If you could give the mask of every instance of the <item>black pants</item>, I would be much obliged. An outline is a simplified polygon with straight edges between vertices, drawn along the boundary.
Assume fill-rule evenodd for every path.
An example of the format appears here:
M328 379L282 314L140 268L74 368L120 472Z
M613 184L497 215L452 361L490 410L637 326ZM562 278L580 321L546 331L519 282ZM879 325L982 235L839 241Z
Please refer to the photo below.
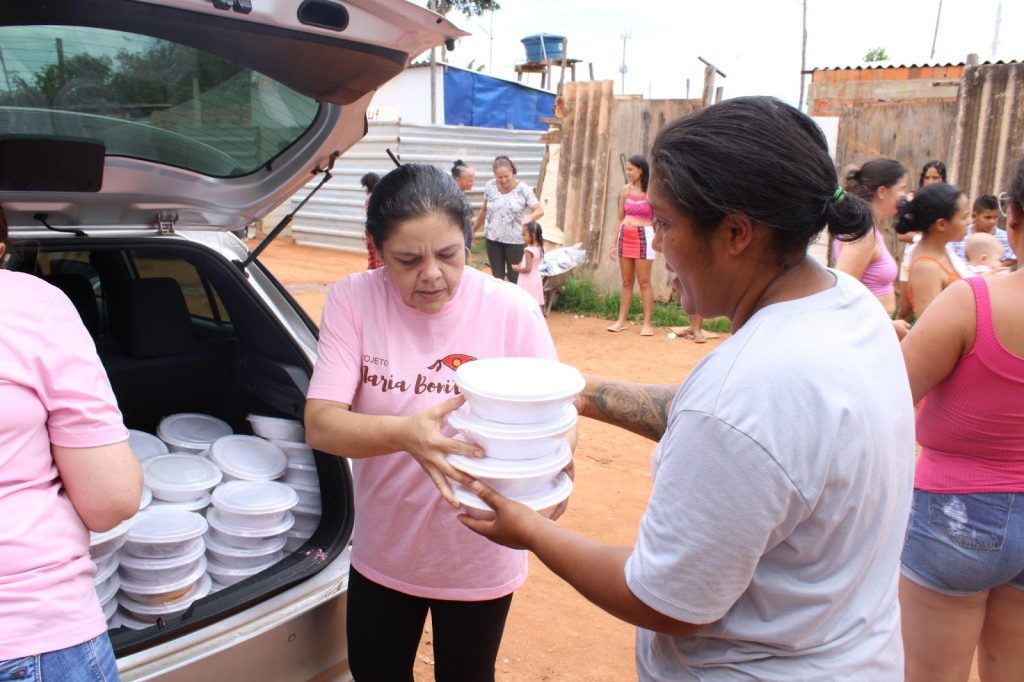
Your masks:
M413 668L427 613L431 614L435 679L439 682L493 682L495 662L513 594L495 600L471 602L439 600L416 597L384 587L361 575L353 567L350 571L347 607L348 652L351 671L356 682L414 682Z
M509 244L486 239L486 246L487 258L493 275L499 279L506 279L513 283L517 283L519 274L510 266L519 264L522 260L526 244Z

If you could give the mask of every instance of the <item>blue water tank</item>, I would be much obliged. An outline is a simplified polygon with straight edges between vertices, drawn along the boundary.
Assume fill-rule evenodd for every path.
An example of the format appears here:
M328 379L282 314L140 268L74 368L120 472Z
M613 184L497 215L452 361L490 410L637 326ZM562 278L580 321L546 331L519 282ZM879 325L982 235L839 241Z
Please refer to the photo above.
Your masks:
M526 62L537 62L547 60L560 60L563 56L563 51L562 47L564 36L542 33L523 38L521 41L526 49Z

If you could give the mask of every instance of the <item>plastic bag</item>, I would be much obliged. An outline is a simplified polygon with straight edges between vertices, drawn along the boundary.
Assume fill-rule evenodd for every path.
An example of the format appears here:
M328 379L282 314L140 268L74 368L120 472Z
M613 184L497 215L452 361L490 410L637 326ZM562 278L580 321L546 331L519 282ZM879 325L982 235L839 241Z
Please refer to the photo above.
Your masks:
M539 267L539 271L542 276L552 276L564 273L586 262L587 258L586 252L582 246L582 241L570 246L557 248L546 252Z

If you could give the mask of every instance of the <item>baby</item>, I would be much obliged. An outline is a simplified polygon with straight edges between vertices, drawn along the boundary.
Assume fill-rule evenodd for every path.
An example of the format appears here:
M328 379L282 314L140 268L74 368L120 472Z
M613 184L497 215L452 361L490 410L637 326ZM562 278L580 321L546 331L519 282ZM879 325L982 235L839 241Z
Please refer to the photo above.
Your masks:
M993 273L1000 274L1005 274L1006 268L1002 267L1001 263L1004 251L1002 246L997 238L991 234L983 232L978 232L973 234L967 239L964 251L970 270L977 275Z

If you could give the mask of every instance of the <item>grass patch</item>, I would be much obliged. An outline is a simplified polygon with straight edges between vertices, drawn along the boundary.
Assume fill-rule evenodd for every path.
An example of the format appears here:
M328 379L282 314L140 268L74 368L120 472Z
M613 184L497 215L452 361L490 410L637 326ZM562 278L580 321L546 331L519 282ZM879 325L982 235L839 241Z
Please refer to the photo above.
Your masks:
M618 317L620 295L618 291L603 295L598 292L590 279L584 276L570 275L566 280L561 294L554 307L557 310L585 315L592 315L606 319L613 320ZM652 313L652 322L655 326L664 327L686 326L690 324L688 315L675 303L666 303L655 301ZM723 333L730 333L731 329L730 321L725 318L712 318L704 321L702 326L705 330ZM635 293L629 309L628 319L638 323L642 321L642 305L639 293Z

